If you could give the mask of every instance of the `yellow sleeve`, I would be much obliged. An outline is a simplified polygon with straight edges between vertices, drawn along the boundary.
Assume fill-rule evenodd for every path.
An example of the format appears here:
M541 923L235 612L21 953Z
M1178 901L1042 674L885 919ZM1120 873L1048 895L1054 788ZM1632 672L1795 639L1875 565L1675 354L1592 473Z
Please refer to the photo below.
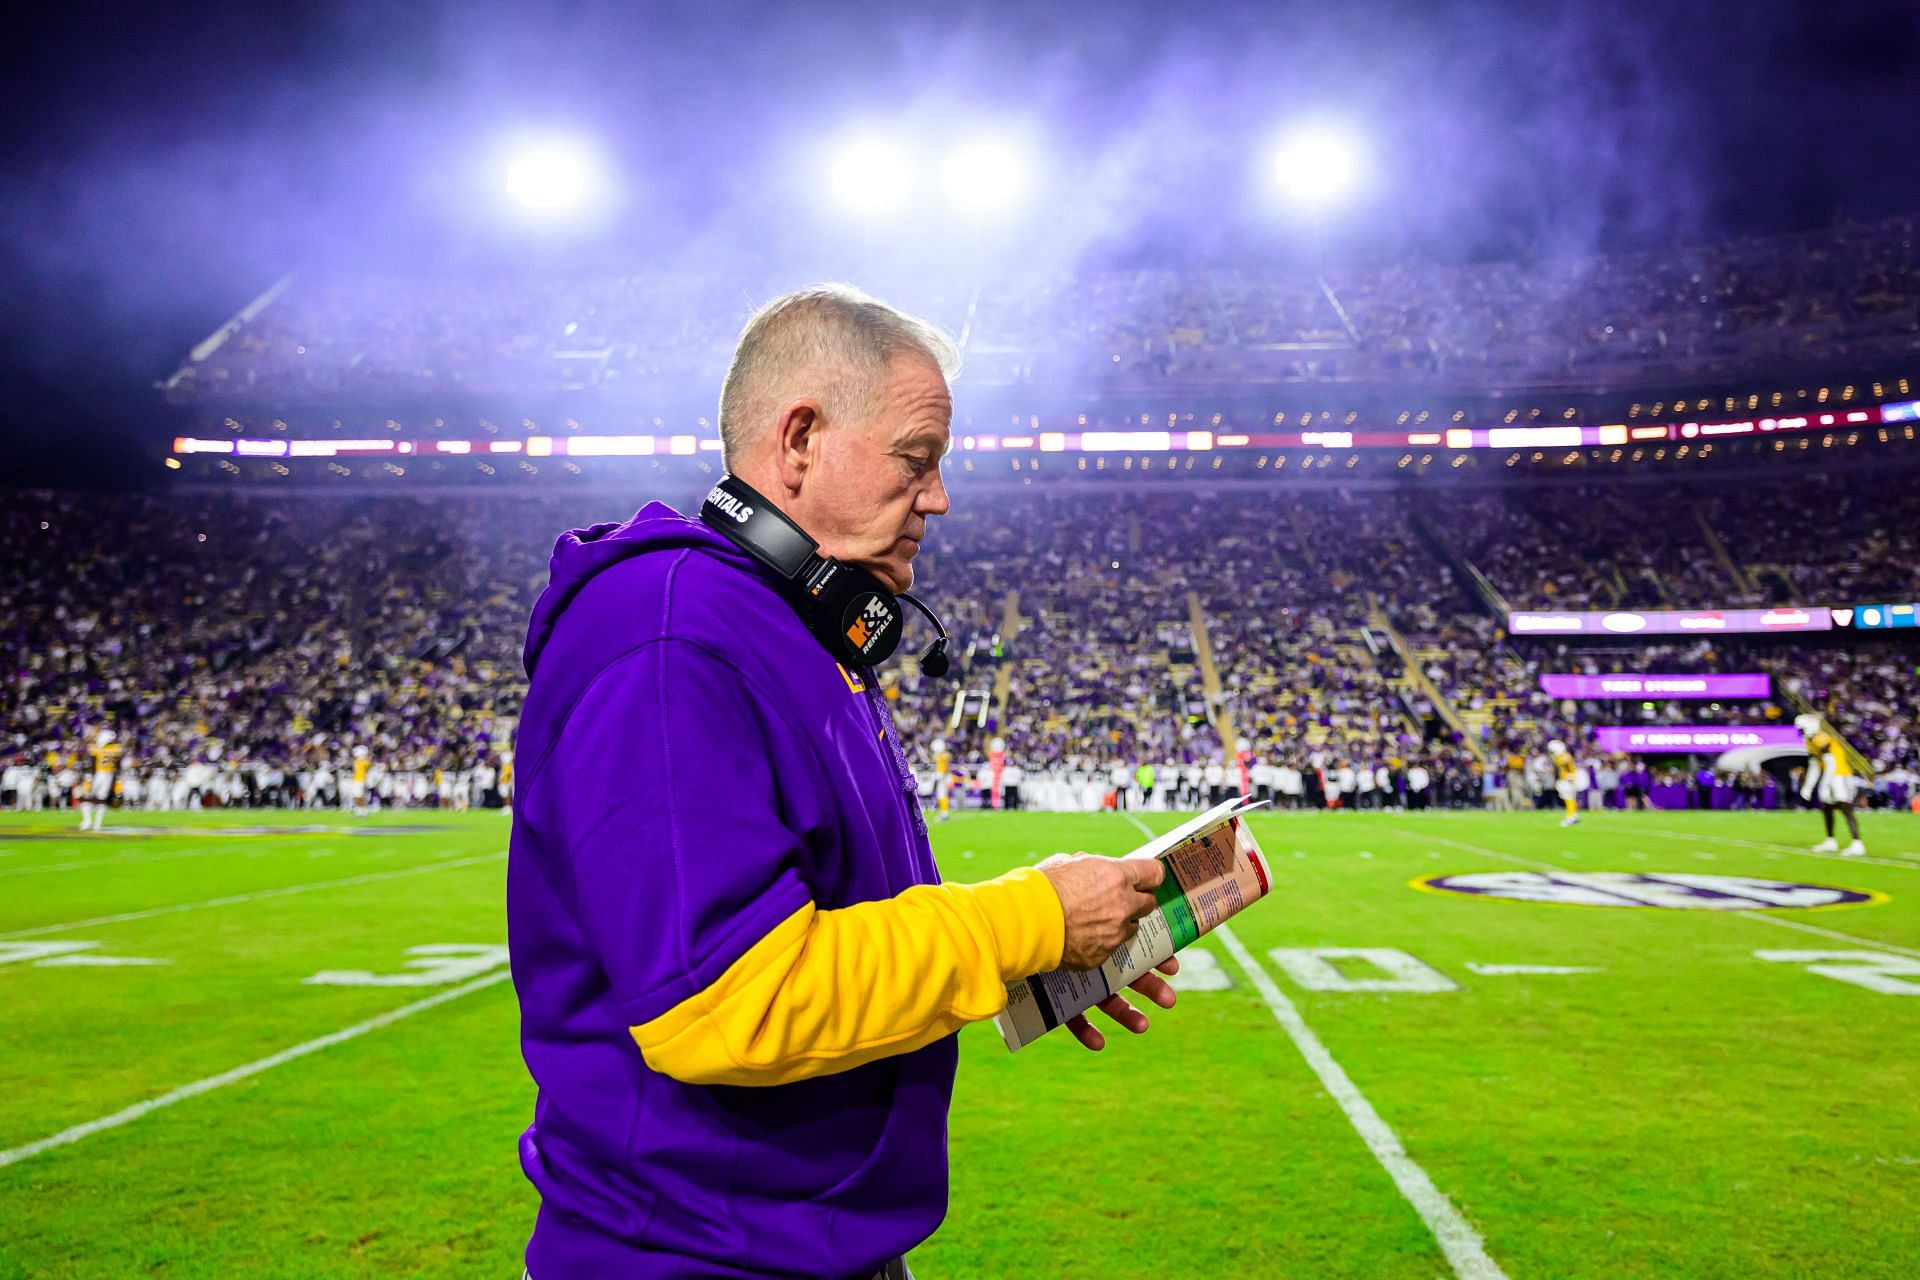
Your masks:
M823 911L809 901L770 930L709 986L645 1023L628 1029L650 1068L691 1084L776 1085L843 1071L882 1057L906 1053L943 1038L965 1024L997 1015L1005 1005L1005 983L1059 966L1064 946L1064 912L1045 873L1028 867L985 883L916 886L891 899Z

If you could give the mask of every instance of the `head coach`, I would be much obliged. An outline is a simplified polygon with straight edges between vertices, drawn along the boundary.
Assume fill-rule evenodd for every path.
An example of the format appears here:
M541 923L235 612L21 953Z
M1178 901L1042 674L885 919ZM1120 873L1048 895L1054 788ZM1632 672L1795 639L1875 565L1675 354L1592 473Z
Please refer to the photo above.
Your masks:
M954 346L934 329L852 289L826 285L778 298L744 329L723 386L718 420L727 472L694 519L652 502L628 521L563 534L530 626L507 894L512 970L521 1007L523 1056L539 1089L533 1123L520 1139L521 1164L543 1198L526 1256L532 1280L657 1276L905 1276L902 1256L942 1223L948 1196L946 1125L961 1026L1001 1010L1005 982L1059 966L1099 964L1152 906L1158 863L1076 855L978 884L940 883L911 774L872 668L900 639L901 604L928 521L950 509L941 469L949 438ZM1102 1009L1132 1031L1144 1030L1145 1016L1115 995ZM1172 1005L1173 991L1151 974L1138 987L1155 1004ZM1096 1049L1102 1033L1077 1019L1073 1033Z

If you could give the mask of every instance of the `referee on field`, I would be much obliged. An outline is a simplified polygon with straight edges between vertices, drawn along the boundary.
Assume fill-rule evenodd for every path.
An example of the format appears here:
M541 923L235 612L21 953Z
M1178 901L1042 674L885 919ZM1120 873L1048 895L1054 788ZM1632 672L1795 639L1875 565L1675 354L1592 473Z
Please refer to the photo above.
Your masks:
M533 1121L520 1140L521 1164L543 1199L525 1258L531 1280L666 1276L906 1276L904 1254L938 1228L947 1206L946 1122L961 1026L999 1012L1006 982L1059 966L1099 964L1152 906L1159 864L1078 855L974 885L941 884L910 772L872 668L837 652L843 619L823 628L813 596L741 541L748 531L797 525L774 542L807 562L812 584L870 574L884 593L906 592L927 522L949 509L940 466L950 438L952 345L935 330L851 289L821 286L771 302L745 328L722 389L719 424L730 479L711 494L702 520L650 503L630 520L563 534L529 629L507 903L524 1057L539 1090ZM845 636L860 642L892 603L873 596ZM1136 1033L1147 1020L1116 994L1101 1008ZM1151 974L1137 988L1161 1007L1173 1004L1172 989ZM1072 1033L1097 1050L1102 1034L1078 1018Z

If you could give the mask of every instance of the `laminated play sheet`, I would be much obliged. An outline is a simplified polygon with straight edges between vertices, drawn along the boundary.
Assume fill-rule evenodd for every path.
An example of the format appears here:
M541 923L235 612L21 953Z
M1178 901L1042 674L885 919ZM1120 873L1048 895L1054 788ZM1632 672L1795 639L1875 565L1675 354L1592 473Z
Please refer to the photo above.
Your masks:
M1165 868L1155 909L1140 920L1136 936L1116 949L1102 966L1088 970L1059 969L1008 984L1008 1007L995 1019L1009 1050L1016 1050L1131 984L1151 969L1270 892L1270 870L1242 815L1266 802L1239 797L1222 804L1126 856L1159 858Z

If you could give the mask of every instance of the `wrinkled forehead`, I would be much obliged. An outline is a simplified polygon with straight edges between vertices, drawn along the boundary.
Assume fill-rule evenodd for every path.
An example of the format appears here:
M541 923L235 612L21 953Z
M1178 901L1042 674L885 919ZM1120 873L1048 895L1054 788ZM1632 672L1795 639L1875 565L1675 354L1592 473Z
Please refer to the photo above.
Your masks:
M924 439L944 448L950 434L953 406L950 388L938 365L930 359L919 355L900 355L890 361L880 417L883 428L895 445Z

